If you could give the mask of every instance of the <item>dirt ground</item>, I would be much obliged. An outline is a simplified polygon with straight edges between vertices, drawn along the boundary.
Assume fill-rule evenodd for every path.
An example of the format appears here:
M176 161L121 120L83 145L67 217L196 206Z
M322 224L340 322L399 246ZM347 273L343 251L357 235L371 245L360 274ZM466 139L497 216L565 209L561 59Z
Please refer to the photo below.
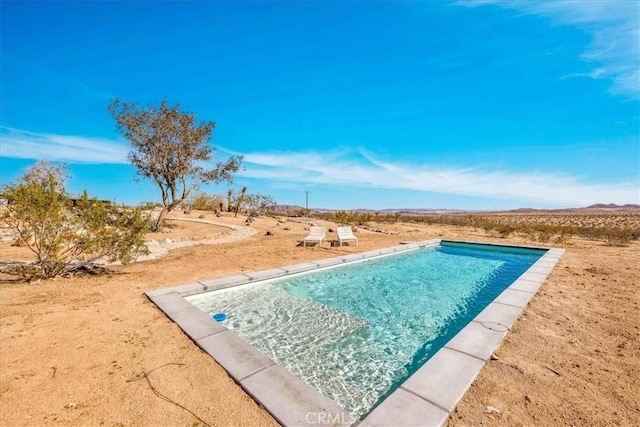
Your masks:
M107 275L57 279L30 284L4 277L0 287L0 425L211 426L260 426L277 425L270 415L253 401L212 358L203 352L146 298L143 291L148 290L394 245L404 241L415 241L441 237L516 243L528 243L519 238L498 239L487 237L483 231L451 226L400 224L375 226L385 232L358 230L359 246L331 247L327 242L319 247L298 247L309 224L261 217L249 225L259 231L253 236L236 242L174 249L160 259L109 268ZM567 251L507 337L453 413L448 426L506 425L636 426L640 418L640 243L635 242L624 248L574 238L565 244ZM172 220L170 233L156 234L152 239L214 238L228 231L218 226ZM26 259L25 249L0 244L0 260ZM204 218L244 226L244 218L206 213Z

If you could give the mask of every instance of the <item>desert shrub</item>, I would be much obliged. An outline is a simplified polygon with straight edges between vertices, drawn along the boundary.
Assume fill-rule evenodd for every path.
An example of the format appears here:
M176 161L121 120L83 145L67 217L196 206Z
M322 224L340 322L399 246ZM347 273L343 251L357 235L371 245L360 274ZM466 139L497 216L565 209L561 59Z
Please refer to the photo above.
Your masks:
M295 217L306 217L307 215L307 210L303 208L299 208L292 211L290 211L286 213L286 216Z
M378 212L373 213L375 214L368 213L362 214L363 216L359 218L360 222L391 223L397 222L398 214L396 213L392 213L382 214ZM413 221L413 218L407 216L406 221L408 222Z
M203 193L198 193L191 196L187 199L186 204L190 209L199 210L209 211L213 211L220 208L221 203L224 204L224 198L220 195L211 194Z
M630 231L625 229L619 228L604 229L602 235L606 244L612 246L624 246L628 245L631 239Z
M605 240L604 233L605 233L603 229L602 228L590 227L582 227L579 234L583 237L590 240Z
M482 228L488 236L495 237L505 238L509 236L509 235L517 229L514 226L485 218L482 218L477 220L474 224L474 228ZM460 226L470 226L465 218L460 220L455 220L455 225Z
M554 227L550 225L546 224L538 224L532 227L534 231L535 240L539 242L545 243L549 242L555 233Z
M554 230L552 226L544 225L540 225L542 226L538 226L537 241L541 242L546 243L552 240L552 237L555 235Z
M357 213L353 215L354 217L354 222L361 226L373 221L374 217L375 216L370 213Z
M537 235L536 230L534 226L528 224L524 224L520 223L517 227L516 231L521 235L527 239L531 241L537 241Z
M334 213L334 220L336 223L343 224L348 224L350 221L350 214L343 210Z
M562 226L558 226L557 228L558 230L554 242L561 244L565 243L579 231L574 227Z
M10 202L3 211L2 218L12 229L16 231L24 243L36 256L36 260L23 270L28 278L42 277L49 278L72 272L78 269L88 266L100 258L104 258L110 262L119 261L127 264L139 254L149 253L142 237L148 230L148 220L139 209L124 209L112 203L90 198L85 191L79 199L71 199L64 189L64 173L62 167L43 162L39 162L15 184L4 185L3 191Z
M139 207L144 210L152 210L158 207L161 207L162 205L161 203L149 201L147 201L139 204Z
M264 214L269 215L277 203L273 197L257 193L245 195L243 203L247 210L250 216L259 216Z
M494 226L494 230L496 230L501 238L505 238L509 236L514 230L514 227L510 225L506 224L497 224Z
M552 241L555 243L565 243L574 235L578 233L578 229L574 227L554 225L543 223L537 223L533 224L527 223L518 223L516 226L516 231L529 240L544 243Z

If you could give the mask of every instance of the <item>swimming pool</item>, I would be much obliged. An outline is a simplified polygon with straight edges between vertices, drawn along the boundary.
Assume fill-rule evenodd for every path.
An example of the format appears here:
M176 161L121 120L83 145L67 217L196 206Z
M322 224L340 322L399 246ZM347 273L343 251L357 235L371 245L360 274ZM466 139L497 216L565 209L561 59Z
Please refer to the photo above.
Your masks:
M521 293L529 298L552 267L549 263L560 256L543 249L529 249L448 242L431 241L300 265L286 267L183 286L163 293L147 293L154 302L173 293L183 295L192 307L184 306L183 312L198 307L207 313L207 322L200 315L198 323L210 330L189 335L217 359L233 359L220 353L219 338L224 335L246 354L246 341L260 351L251 354L256 366L243 368L235 376L221 360L221 364L256 398L256 386L249 371L259 373L276 365L319 391L338 407L333 412L344 409L351 421L364 418L364 424L388 412L388 407L408 390L414 395L428 394L409 389L429 366L442 363L442 354L457 352L448 358L472 357L462 365L477 367L471 377L457 386L464 392L490 354L484 348L476 355L474 349L464 348L488 330L493 334L487 341L499 343L523 307ZM449 403L442 403L432 396L424 401L434 403L438 417L454 407ZM474 321L481 327L471 340L455 344ZM212 321L210 315L223 312L229 317L221 326ZM504 298L505 288L516 285L509 301L495 303L496 297ZM189 333L180 320L180 311L162 309ZM268 396L258 399L284 424L288 424L264 403ZM298 419L314 425L302 411ZM496 307L511 314L506 317L496 312ZM206 293L202 290L225 289Z

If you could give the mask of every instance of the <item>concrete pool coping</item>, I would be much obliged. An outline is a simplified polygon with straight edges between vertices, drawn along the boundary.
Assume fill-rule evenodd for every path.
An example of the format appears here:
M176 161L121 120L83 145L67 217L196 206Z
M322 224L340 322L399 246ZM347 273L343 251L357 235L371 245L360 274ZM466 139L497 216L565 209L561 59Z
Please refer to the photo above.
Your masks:
M215 359L241 387L259 403L283 426L314 425L370 426L405 425L443 425L457 404L509 331L533 296L564 253L564 249L543 247L510 245L442 239L433 239L427 241L405 243L397 246L254 272L249 272L217 279L200 281L179 286L147 291L146 296L174 322L203 350ZM542 256L431 358L362 420L358 420L334 402L293 375L185 299L189 296L207 292L324 268L351 262L423 248L438 246L443 242L545 250Z

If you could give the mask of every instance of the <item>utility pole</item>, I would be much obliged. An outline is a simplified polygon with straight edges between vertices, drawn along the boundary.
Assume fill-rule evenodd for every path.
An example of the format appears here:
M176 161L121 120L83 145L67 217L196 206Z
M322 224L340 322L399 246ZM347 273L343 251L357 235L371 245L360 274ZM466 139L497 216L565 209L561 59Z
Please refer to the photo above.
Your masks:
M308 197L309 191L305 190L305 202L306 214L308 217L309 213L308 202Z

